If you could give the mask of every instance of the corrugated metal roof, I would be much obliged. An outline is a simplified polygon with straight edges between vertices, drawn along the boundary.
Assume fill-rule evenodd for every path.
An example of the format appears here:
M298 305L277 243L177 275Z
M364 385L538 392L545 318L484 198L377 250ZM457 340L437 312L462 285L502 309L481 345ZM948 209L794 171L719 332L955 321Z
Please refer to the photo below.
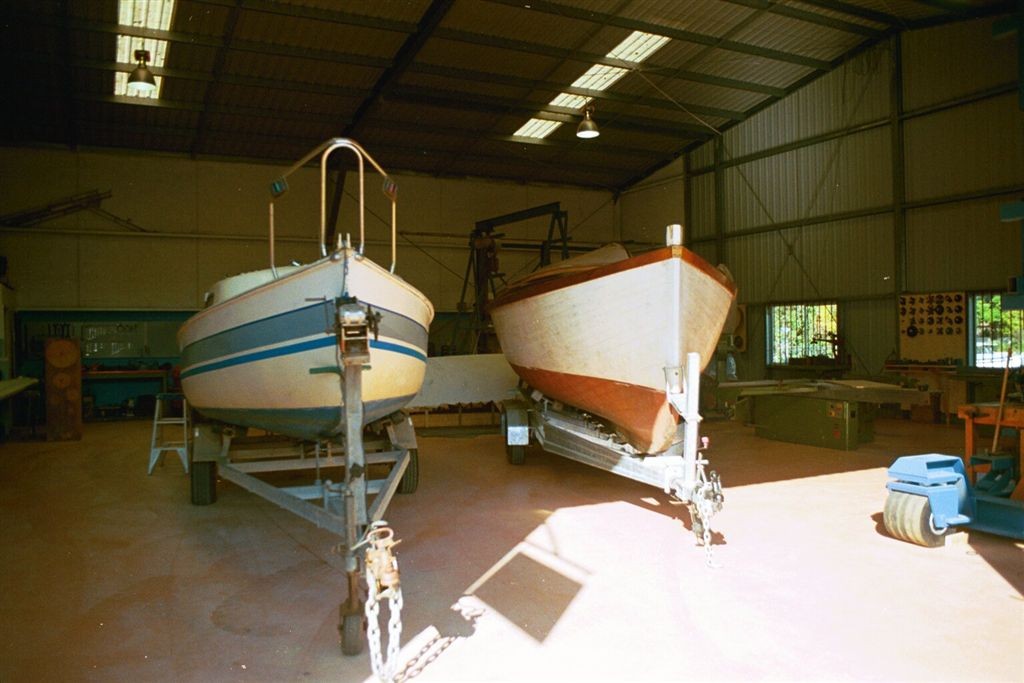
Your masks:
M562 17L552 14L542 14L532 11L528 2L524 2L518 7L513 7L482 2L455 2L445 16L442 25L444 29L462 31L484 36L491 36L515 40L527 39L531 42L563 48L581 47L601 26L584 21Z
M863 36L802 21L798 19L764 13L751 20L750 24L736 32L733 38L741 42L823 60L830 61L840 57L859 43Z
M785 7L799 12L817 15L823 18L864 27L871 30L880 32L884 31L889 27L887 23L851 14L837 10L832 10L822 4L812 4L792 0L784 5Z
M623 9L619 15L629 18L703 34L714 37L722 37L729 33L736 25L752 16L758 10L738 4L732 4L718 0L690 0L686 2L659 2L633 3Z
M680 3L622 0L417 0L345 3L328 0L178 0L168 32L118 26L116 2L38 0L4 5L0 54L16 67L7 71L9 124L0 133L3 144L50 143L107 146L200 155L290 161L328 136L349 135L363 142L388 170L489 177L621 189L714 136L706 124L723 131L895 30L996 13L1007 6L1006 0L986 0L963 7L894 0L795 0L780 4L745 0L696 0ZM643 64L615 63L632 71L603 92L572 93L593 98L602 137L581 143L574 135L580 111L550 106L550 101L595 63L608 64L607 53L635 30L670 39ZM113 46L119 33L168 42L166 64L153 70L163 81L161 99L144 104L113 96L114 73L130 71L132 64L118 64ZM561 122L561 126L543 142L528 145L510 135L532 116ZM789 131L780 108L762 121ZM753 149L752 142L730 139L738 148ZM806 114L795 100L792 116Z

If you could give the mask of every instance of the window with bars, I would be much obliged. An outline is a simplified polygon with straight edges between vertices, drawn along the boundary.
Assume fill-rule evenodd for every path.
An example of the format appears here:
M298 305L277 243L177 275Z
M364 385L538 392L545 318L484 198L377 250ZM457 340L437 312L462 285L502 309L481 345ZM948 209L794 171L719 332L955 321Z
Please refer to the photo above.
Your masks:
M1012 355L1010 367L1021 367L1024 350L1024 311L1016 310L1003 311L1001 293L984 293L970 296L971 320L969 346L971 366L982 368L1002 368L1006 366L1008 355Z
M770 306L767 315L768 356L767 360L770 365L786 364L795 359L810 359L838 361L838 338L837 307L835 303L803 304Z

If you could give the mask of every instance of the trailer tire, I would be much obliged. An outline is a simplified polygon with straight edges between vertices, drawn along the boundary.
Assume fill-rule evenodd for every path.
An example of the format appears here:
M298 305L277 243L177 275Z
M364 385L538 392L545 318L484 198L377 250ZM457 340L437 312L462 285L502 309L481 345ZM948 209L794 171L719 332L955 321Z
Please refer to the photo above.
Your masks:
M417 490L419 479L418 454L418 449L409 449L409 461L401 479L397 491L400 494L412 494Z
M192 461L190 469L190 482L191 504L196 505L208 505L216 502L216 462L210 461Z
M521 466L525 464L525 446L519 445L510 445L506 444L506 455L509 463L515 466Z
M341 633L341 645L342 653L347 656L355 656L360 654L363 650L364 638L364 615L360 613L355 613L351 614L343 614L341 617L340 629Z
M938 534L933 531L931 506L927 497L900 491L890 491L884 507L883 518L886 529L895 538L926 547L938 547L944 545L945 539L944 534Z

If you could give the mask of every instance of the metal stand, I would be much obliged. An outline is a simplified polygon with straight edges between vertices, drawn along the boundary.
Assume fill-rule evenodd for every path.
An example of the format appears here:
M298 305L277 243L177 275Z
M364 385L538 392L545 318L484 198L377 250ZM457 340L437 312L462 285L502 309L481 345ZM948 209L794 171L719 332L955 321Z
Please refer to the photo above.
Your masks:
M698 448L700 359L697 353L689 353L685 370L685 392L683 382L683 368L665 368L668 398L684 420L679 428L680 439L669 450L653 456L639 453L615 434L608 433L603 425L589 415L570 407L554 403L538 392L533 392L520 400L503 401L502 406L502 430L509 462L522 465L531 436L546 451L662 489L686 503L690 513L694 532L703 543L708 564L712 566L710 520L721 508L724 499L717 473L704 471L708 461L698 456L707 446L707 438Z
M177 453L184 469L185 473L189 472L187 452L189 445L189 435L188 404L182 393L160 393L156 395L150 451L147 474L151 475L154 469L161 459L165 451L172 451ZM163 429L169 425L182 430L182 440L165 440ZM170 405L175 400L180 400L182 404L182 413L180 417L168 416Z
M284 447L264 440L245 439L242 428L210 424L196 425L192 451L192 504L208 504L215 501L217 475L341 537L348 588L348 598L341 604L339 626L344 654L358 655L363 649L364 614L376 608L379 597L401 601L396 562L377 561L374 566L388 566L386 586L371 571L367 578L379 591L371 591L371 601L364 601L361 586L362 549L368 544L375 548L381 544L376 539L391 532L381 519L395 492L412 493L418 484L417 444L411 419L402 412L363 427L362 372L369 359L368 339L373 325L373 315L355 301L338 301L335 327L339 352L338 368L343 398L341 417L344 426L343 459L333 454L338 445L328 441L316 444L311 457L306 444L292 441ZM254 476L258 473L314 469L317 477L312 485L277 487ZM344 466L344 479L337 483L321 478L321 469ZM389 473L382 479L369 479L369 467L391 464ZM387 672L377 670L380 643L378 629L376 643L371 641L371 652L376 644L375 672L384 679ZM401 624L389 629L396 654ZM386 545L389 557L392 543Z

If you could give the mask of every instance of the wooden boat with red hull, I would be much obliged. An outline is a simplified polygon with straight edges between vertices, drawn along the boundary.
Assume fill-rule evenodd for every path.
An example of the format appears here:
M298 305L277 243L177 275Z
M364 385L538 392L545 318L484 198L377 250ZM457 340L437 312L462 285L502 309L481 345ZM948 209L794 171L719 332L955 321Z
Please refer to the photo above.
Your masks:
M668 246L631 257L621 244L609 244L596 251L549 266L513 282L498 294L489 309L503 351L519 378L548 397L608 420L638 453L662 453L681 438L677 431L681 409L679 383L670 376L684 366L689 351L699 353L702 369L709 363L737 292L730 276L681 245L681 227L669 226Z

